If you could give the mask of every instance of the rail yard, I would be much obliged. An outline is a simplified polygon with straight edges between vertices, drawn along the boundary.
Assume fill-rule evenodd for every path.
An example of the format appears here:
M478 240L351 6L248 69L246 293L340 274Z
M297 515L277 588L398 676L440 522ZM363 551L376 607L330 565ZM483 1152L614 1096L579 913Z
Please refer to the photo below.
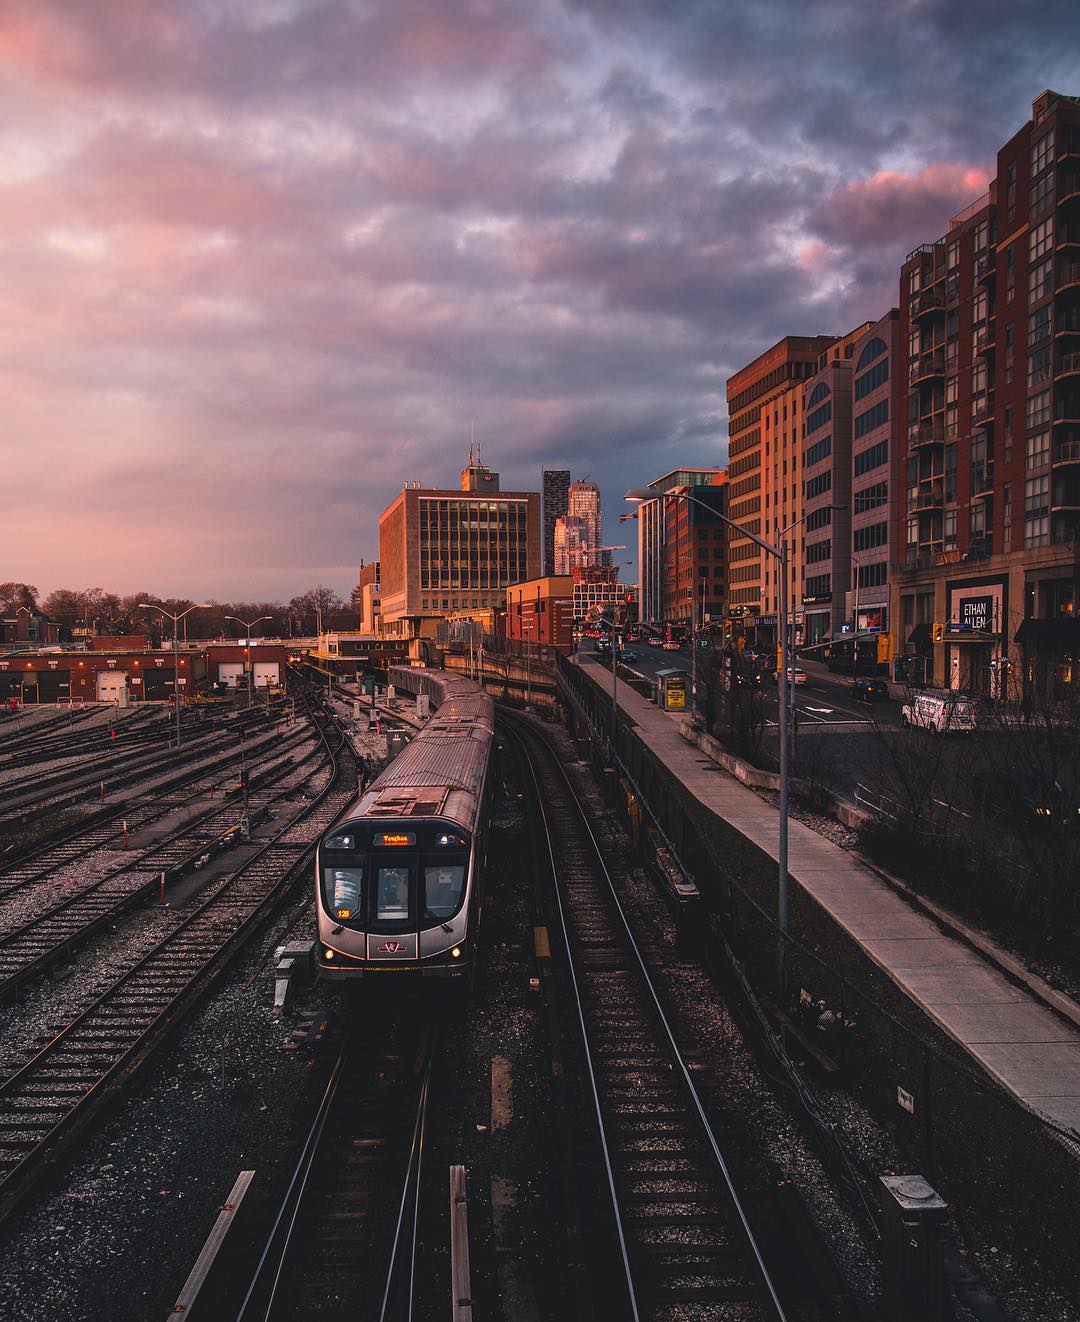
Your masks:
M890 1175L905 1165L901 1148L858 1101L830 1083L828 1103L857 1118L862 1144L846 1172L805 1115L836 1048L793 1027L787 1052L804 1066L807 1096L794 1097L739 988L705 952L703 899L673 840L626 805L606 749L572 704L540 711L458 673L397 665L377 707L354 684L310 667L290 667L286 694L184 707L180 724L162 707L43 709L0 730L0 999L0 1283L4 1318L390 1319L857 1319L877 1317L887 1281L880 1220L862 1161ZM953 1317L1004 1317L973 1256L948 1278ZM977 1205L963 1210L972 1239L993 1232L993 1218Z

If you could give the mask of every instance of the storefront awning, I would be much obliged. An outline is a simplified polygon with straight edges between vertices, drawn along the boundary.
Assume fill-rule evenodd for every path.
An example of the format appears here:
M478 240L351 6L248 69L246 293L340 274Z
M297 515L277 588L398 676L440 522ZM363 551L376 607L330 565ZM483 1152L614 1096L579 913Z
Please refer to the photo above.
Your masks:
M918 647L929 647L931 643L931 627L929 623L925 622L916 625L907 639L908 644Z
M1015 643L1042 652L1050 652L1080 649L1080 617L1043 619L1025 618L1021 623L1015 636Z

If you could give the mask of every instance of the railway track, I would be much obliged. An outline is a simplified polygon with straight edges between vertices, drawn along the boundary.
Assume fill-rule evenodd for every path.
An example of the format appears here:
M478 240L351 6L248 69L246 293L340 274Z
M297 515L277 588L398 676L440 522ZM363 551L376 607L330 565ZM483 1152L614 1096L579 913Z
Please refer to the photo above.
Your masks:
M64 768L47 775L34 775L32 787L17 793L4 786L2 818L6 820L27 819L35 813L71 807L93 796L102 782L108 785L110 795L137 782L150 770L156 773L181 767L208 751L206 746L220 734L240 733L257 727L266 718L261 714L248 720L242 716L220 731L201 724L188 734L188 742L166 754L161 747L114 748L85 761L80 766Z
M311 776L326 772L326 784L276 834L232 874L213 884L208 894L152 950L118 978L23 1065L0 1084L0 1224L7 1220L46 1172L56 1171L60 1157L107 1107L121 1098L133 1075L180 1022L295 881L305 876L315 842L355 795L356 765L350 746L338 726L316 711L313 717L320 731L325 757Z
M52 760L85 756L115 747L114 729L119 740L127 747L167 738L169 731L166 715L163 711L144 707L131 712L126 719L118 720L113 717L88 726L84 724L87 718L69 717L59 733L49 732L45 738L32 738L24 745L14 745L6 740L0 741L0 773L28 766L37 766ZM87 715L95 714L91 708ZM96 714L104 715L98 708Z
M167 815L187 808L206 794L210 784L220 789L217 778L230 773L240 774L237 767L238 754L236 747L227 747L168 780L164 794L156 794L147 801L135 798L109 810L105 815L94 814L90 821L60 841L40 847L16 862L0 866L0 927L3 923L4 901L61 870L66 871L81 859L99 849L115 845L118 838L117 821L126 821L131 836ZM245 748L245 759L252 763L268 750L282 751L306 736L300 729L295 735L282 737L277 731L269 731L263 738L257 737ZM206 811L214 811L212 803Z
M527 721L499 714L521 748L534 791L538 849L549 863L573 1001L586 1057L586 1074L602 1150L603 1168L617 1242L619 1286L626 1293L615 1314L633 1319L781 1319L789 1318L695 1081L693 1064L685 1056L650 976L648 959L630 927L587 816L553 749Z
M160 874L175 875L193 867L199 860L241 841L242 790L235 790L215 807L208 807L198 818L185 822L170 837L141 852L139 856L83 886L80 890L34 915L31 919L0 934L0 999L53 964L70 958L72 951L104 927L110 925L158 886ZM248 787L247 815L250 822L261 820L276 804L296 792L292 784L278 785L299 775L293 760L279 745L279 761L255 775Z
M383 1017L350 1024L265 1243L257 1268L236 1316L238 1322L303 1322L314 1317L362 1322L390 1322L413 1317L416 1300L419 1213L433 1065L437 1048L437 1030L406 1007Z

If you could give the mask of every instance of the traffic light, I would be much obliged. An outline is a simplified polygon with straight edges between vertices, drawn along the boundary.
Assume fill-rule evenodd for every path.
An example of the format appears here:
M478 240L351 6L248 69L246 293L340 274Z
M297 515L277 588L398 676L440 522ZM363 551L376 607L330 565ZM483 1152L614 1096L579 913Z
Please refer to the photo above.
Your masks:
M892 638L890 634L883 633L878 635L877 642L877 660L878 664L888 664L892 659L893 648L892 647Z
M944 640L944 624L936 621L933 625L933 643L942 643Z

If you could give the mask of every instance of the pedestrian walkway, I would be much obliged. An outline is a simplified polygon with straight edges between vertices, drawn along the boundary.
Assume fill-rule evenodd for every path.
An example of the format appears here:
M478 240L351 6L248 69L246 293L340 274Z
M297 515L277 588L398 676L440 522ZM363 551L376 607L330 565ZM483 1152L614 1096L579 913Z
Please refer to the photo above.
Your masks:
M933 921L911 907L859 859L793 818L789 824L789 867L791 877L851 935L882 970L999 1081L1026 1104L1059 1125L1080 1131L1080 1030L1062 1020L1027 991L1014 985L995 966L960 940L943 933ZM723 773L681 734L678 722L625 684L618 684L619 707L635 722L646 745L695 797L775 860L778 856L778 810L731 776ZM580 665L610 695L611 672L584 657Z

